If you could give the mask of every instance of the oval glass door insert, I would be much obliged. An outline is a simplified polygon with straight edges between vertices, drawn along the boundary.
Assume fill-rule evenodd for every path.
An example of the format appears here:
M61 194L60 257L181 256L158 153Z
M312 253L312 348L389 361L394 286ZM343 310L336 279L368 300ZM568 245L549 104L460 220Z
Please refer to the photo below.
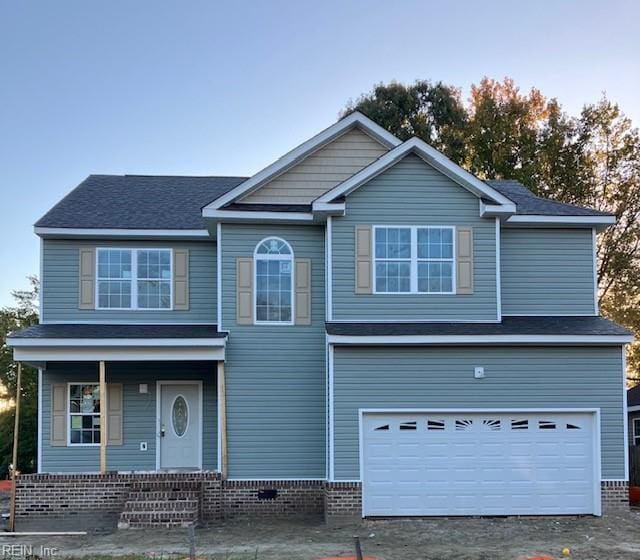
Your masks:
M185 434L188 426L188 407L186 401L183 396L180 395L175 398L172 408L172 425L176 436L181 437Z

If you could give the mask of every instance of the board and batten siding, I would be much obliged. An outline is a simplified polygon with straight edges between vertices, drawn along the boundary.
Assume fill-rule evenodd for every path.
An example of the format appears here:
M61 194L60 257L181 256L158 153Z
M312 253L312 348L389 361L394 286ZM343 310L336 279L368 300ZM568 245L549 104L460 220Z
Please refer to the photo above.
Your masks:
M503 314L519 315L536 314L561 315L565 314L590 315L595 314L594 299L593 243L591 229L571 229L503 228L501 232L501 256L502 308Z
M174 322L197 323L216 323L216 247L214 241L196 242L160 241L155 242L131 241L111 241L43 240L42 288L43 298L43 318L45 322L74 321L147 322L151 323ZM170 310L149 311L141 310L112 310L78 309L79 289L79 249L82 247L160 248L185 249L189 250L189 309L184 311Z
M357 128L348 131L312 154L290 169L239 201L243 203L268 203L309 204L317 198L373 162L388 151L383 145Z
M222 224L222 275L223 329L229 331L225 367L227 410L228 473L230 478L258 478L267 479L290 478L324 478L326 438L325 308L324 229L319 226L299 226ZM252 257L256 244L270 236L280 237L291 245L295 258L311 258L311 325L237 325L236 320L236 265L238 257Z
M194 362L135 362L107 362L106 377L107 383L123 383L123 445L107 446L107 470L130 471L154 471L156 467L156 380L203 380L203 469L208 470L217 470L217 420L216 363ZM41 473L98 472L100 467L99 447L73 446L51 446L51 389L53 384L73 382L98 382L98 365L91 363L49 363L48 369L42 371L42 458ZM148 393L139 393L140 383L148 384ZM140 451L140 442L147 442L148 451Z
M346 197L346 216L332 219L333 320L427 320L434 321L497 320L495 228L495 220L479 218L479 199L413 154L405 158ZM354 294L355 230L356 225L448 225L473 227L474 240L474 289L471 295L399 294Z
M404 409L419 408L557 408L601 408L602 479L623 479L625 474L624 431L624 415L622 399L623 376L621 347L461 347L439 348L401 347L336 347L334 354L333 380L334 394L334 476L336 480L359 480L358 408ZM479 380L473 378L475 366L484 367L486 378Z

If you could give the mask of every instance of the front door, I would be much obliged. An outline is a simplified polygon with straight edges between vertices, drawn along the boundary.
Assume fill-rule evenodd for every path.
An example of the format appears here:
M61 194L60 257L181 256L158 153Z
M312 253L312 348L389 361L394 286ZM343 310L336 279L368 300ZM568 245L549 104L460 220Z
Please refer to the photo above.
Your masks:
M186 383L160 383L160 469L201 469L201 462L202 435L201 430L201 384L196 382Z

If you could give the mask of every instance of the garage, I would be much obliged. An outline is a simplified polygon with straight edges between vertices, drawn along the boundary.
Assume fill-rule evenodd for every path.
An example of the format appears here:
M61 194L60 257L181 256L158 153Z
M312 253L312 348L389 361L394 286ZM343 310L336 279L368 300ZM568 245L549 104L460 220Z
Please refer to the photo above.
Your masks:
M360 411L361 468L364 516L436 516L600 514L599 438L596 412L562 412L558 411L514 412L496 411L452 412Z

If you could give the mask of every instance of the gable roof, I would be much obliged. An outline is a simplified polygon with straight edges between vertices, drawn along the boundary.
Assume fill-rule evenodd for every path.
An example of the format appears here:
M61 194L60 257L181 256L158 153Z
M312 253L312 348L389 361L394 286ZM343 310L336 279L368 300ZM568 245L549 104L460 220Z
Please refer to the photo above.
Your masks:
M65 228L158 229L174 229L178 230L207 229L201 211L203 207L244 181L245 177L191 177L181 176L111 175L90 175L35 223L36 231L40 228Z
M560 202L553 200L539 197L519 182L514 180L489 180L485 182L511 200L517 204L517 215L536 215L559 216L610 216L610 214L589 208Z
M466 189L482 199L489 199L491 203L500 206L503 213L515 213L516 209L513 201L486 183L480 180L456 164L439 151L435 149L419 138L413 137L388 152L373 163L314 201L314 208L319 208L324 205L333 203L336 199L346 196L367 182L394 165L409 154L418 155L430 165Z
M205 207L202 214L206 217L217 217L220 209L258 189L272 179L288 170L314 152L318 150L349 130L356 126L388 148L393 148L401 144L400 140L360 112L354 112L340 120L286 154L279 159Z

